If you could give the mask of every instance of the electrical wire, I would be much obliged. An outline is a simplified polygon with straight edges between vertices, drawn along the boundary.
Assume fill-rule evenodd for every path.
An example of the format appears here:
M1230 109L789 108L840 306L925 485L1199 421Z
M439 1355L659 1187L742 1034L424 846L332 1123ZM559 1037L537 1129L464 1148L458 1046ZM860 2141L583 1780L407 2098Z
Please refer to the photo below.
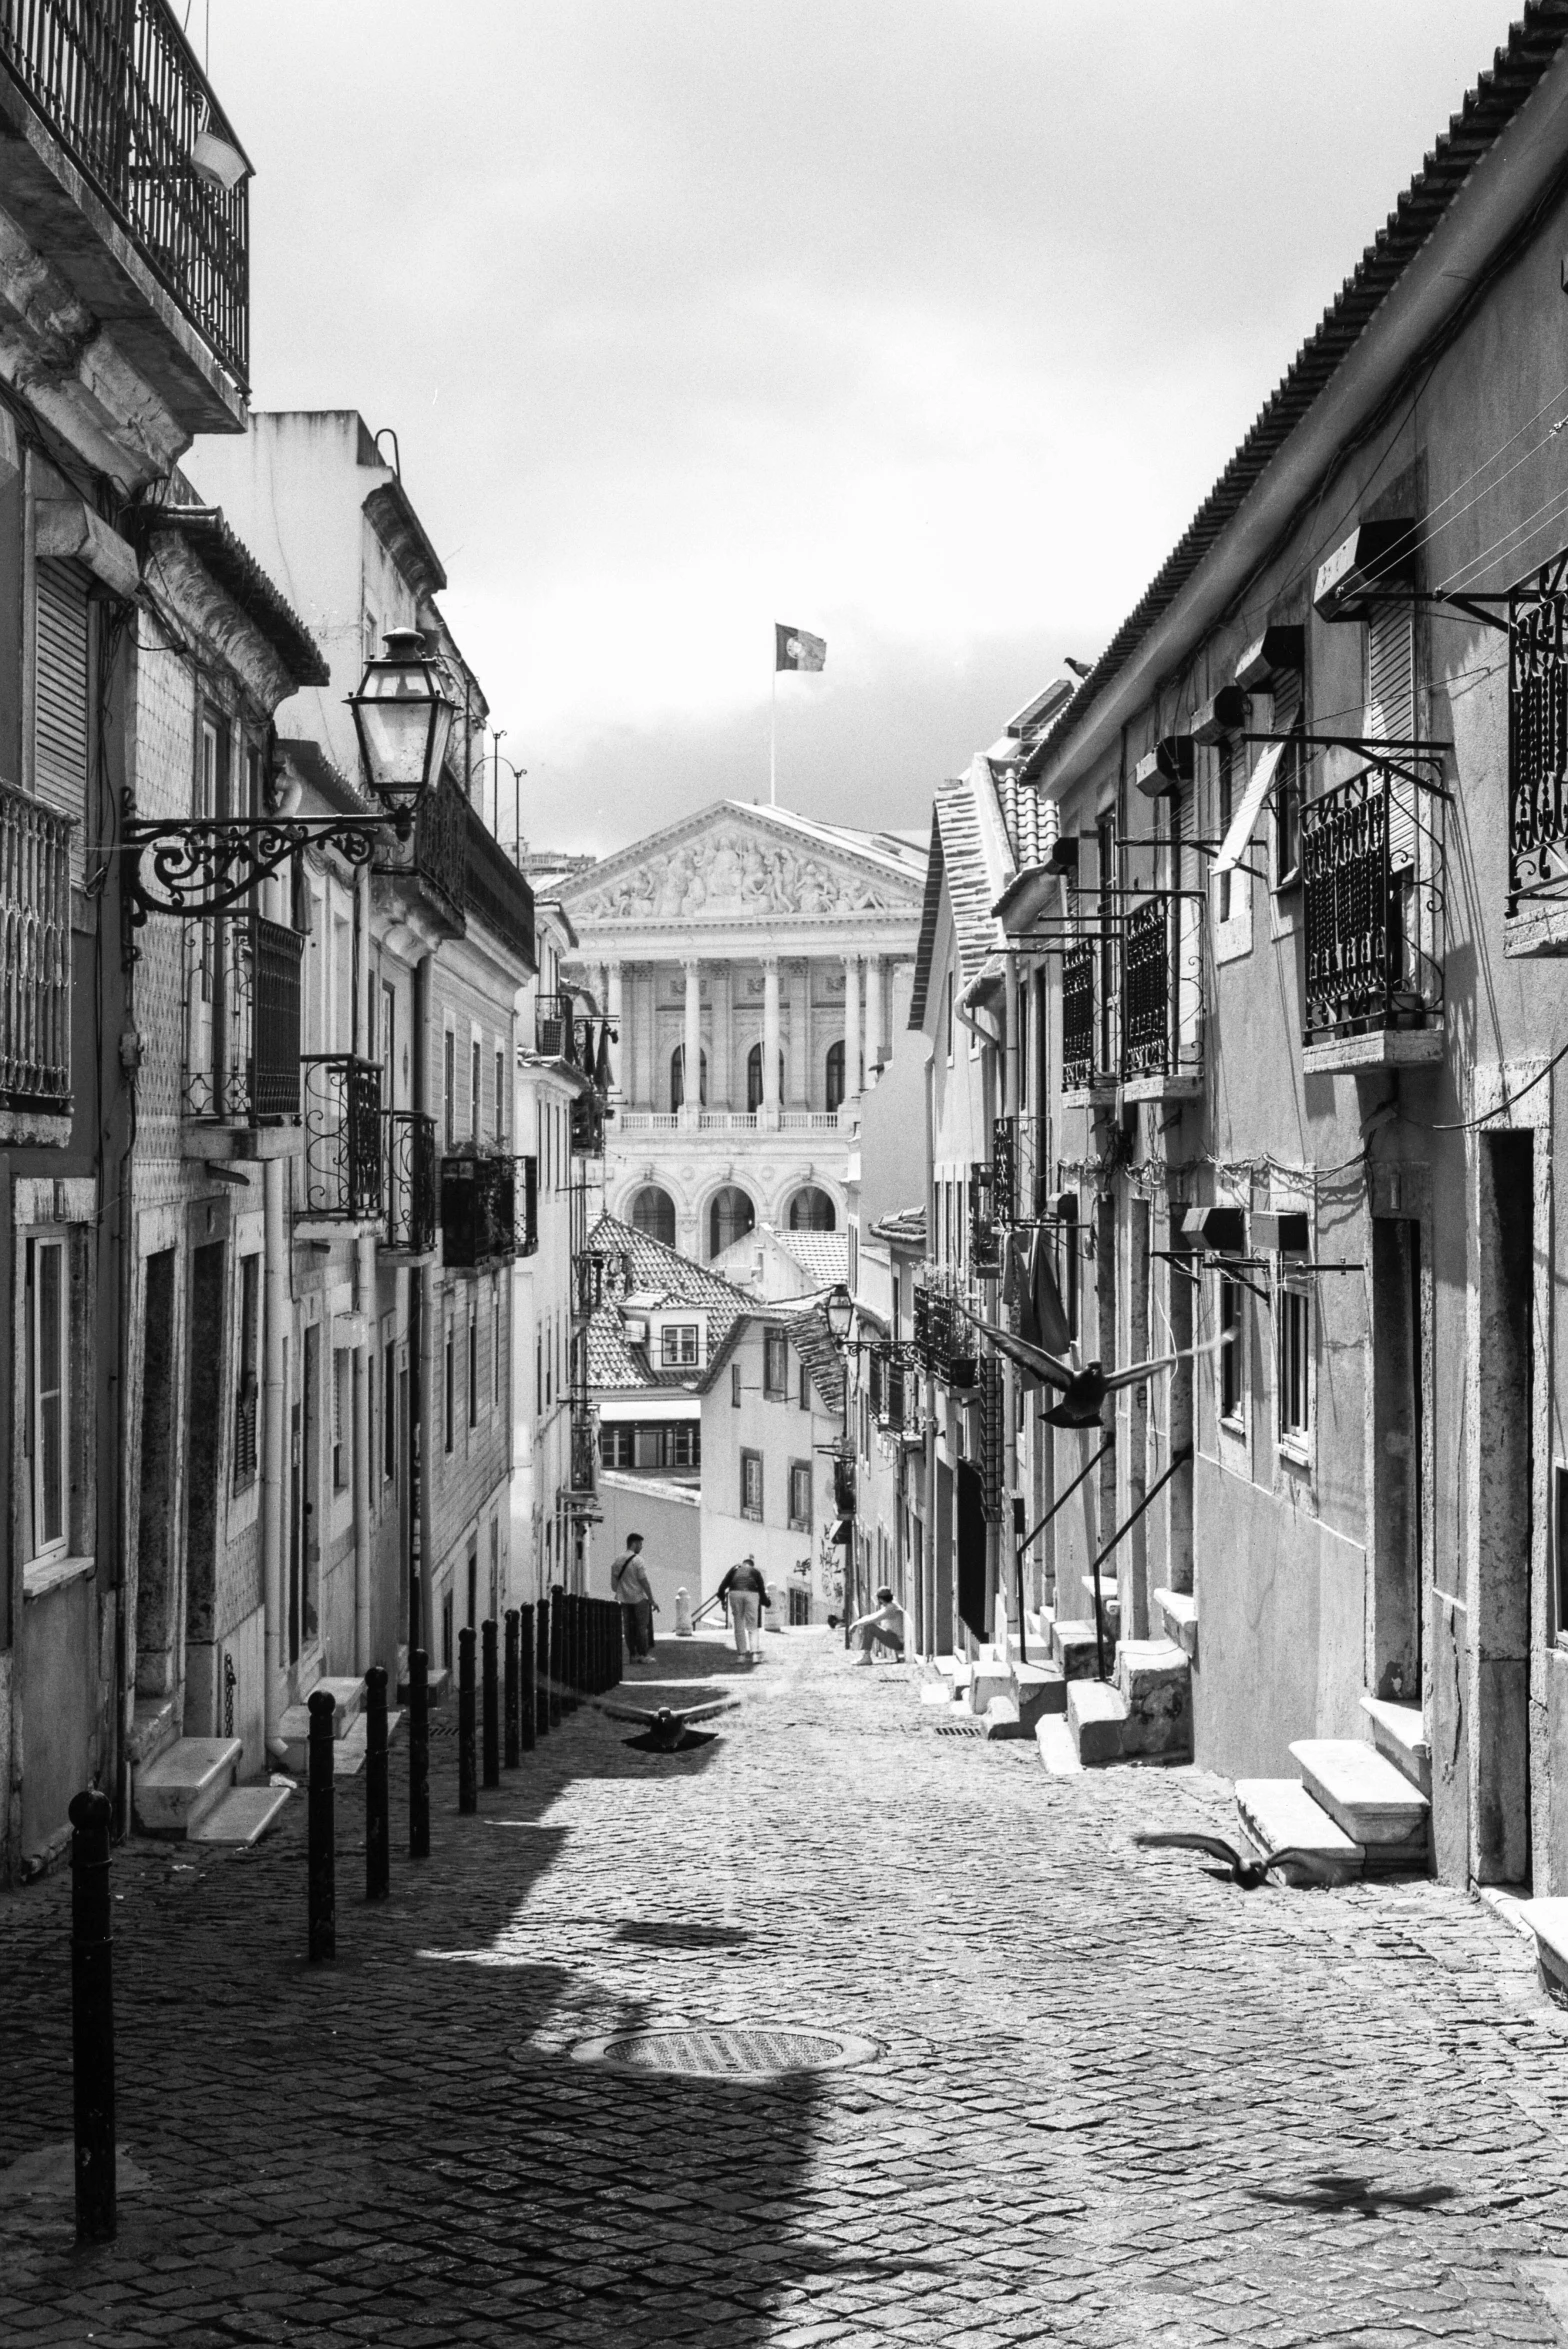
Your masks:
M1547 1078L1568 1055L1568 1044L1563 1044L1539 1070L1512 1093L1507 1095L1492 1109L1473 1119L1454 1121L1429 1121L1413 1118L1401 1109L1394 1112L1399 1121L1421 1131L1438 1133L1445 1132L1473 1132L1482 1130L1494 1120L1509 1113L1515 1104Z

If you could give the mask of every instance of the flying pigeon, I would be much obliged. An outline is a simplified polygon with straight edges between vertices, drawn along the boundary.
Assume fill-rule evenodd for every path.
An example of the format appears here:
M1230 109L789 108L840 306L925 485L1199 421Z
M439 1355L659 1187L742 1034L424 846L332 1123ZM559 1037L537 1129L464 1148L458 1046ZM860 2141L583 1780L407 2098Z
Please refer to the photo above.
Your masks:
M1319 1856L1294 1847L1283 1848L1257 1859L1245 1857L1221 1837L1195 1832L1176 1831L1140 1832L1132 1838L1139 1847L1193 1850L1215 1858L1228 1868L1231 1882L1246 1891L1257 1889L1266 1883L1270 1873L1288 1866L1301 1870L1321 1886L1336 1882L1336 1871Z
M1233 1341L1229 1331L1205 1345L1107 1372L1097 1359L1080 1368L1021 1339L996 1325L966 1311L966 1317L991 1338L999 1351L1061 1393L1063 1401L1042 1415L1046 1422L1060 1427L1098 1427L1106 1396L1187 1359L1214 1352Z
M736 1699L721 1698L682 1710L663 1705L655 1711L598 1702L597 1709L612 1720L638 1724L645 1735L629 1742L650 1751L673 1753L686 1746L706 1742L705 1736L690 1729L690 1724L733 1708Z

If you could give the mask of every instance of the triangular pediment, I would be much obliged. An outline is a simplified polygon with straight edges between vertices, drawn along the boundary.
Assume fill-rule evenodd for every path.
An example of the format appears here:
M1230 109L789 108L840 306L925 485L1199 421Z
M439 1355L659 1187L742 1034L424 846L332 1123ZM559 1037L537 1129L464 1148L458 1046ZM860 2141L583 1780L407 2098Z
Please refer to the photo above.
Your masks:
M639 928L663 922L683 925L775 918L838 920L860 912L918 913L923 887L923 861L908 850L888 849L776 811L725 802L702 811L603 860L561 890L561 900L574 925L596 929L610 923Z

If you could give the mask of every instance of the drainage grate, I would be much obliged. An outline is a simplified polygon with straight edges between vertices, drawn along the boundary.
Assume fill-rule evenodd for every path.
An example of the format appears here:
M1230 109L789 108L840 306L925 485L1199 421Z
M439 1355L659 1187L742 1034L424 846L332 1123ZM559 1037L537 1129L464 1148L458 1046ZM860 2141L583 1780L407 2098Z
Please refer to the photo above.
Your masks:
M976 1738L983 1737L984 1733L983 1725L977 1720L970 1722L937 1723L936 1734L943 1737Z
M603 2037L580 2044L573 2052L578 2061L596 2062L629 2072L716 2078L750 2078L841 2068L868 2061L878 2053L877 2043L864 2037L799 2029L741 2026L673 2029Z

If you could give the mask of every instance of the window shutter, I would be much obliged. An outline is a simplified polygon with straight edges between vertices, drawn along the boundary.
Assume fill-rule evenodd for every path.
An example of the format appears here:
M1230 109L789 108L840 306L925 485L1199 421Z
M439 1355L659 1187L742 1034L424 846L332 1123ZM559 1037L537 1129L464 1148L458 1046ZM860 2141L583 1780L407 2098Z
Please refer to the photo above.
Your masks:
M35 568L34 792L46 806L74 820L70 838L70 877L73 888L83 887L88 769L88 682L87 573L76 563L40 559Z
M1390 603L1375 610L1367 625L1367 731L1369 738L1412 740L1415 732L1414 607ZM1417 832L1413 787L1395 777L1389 795L1389 871L1413 867L1417 860Z

